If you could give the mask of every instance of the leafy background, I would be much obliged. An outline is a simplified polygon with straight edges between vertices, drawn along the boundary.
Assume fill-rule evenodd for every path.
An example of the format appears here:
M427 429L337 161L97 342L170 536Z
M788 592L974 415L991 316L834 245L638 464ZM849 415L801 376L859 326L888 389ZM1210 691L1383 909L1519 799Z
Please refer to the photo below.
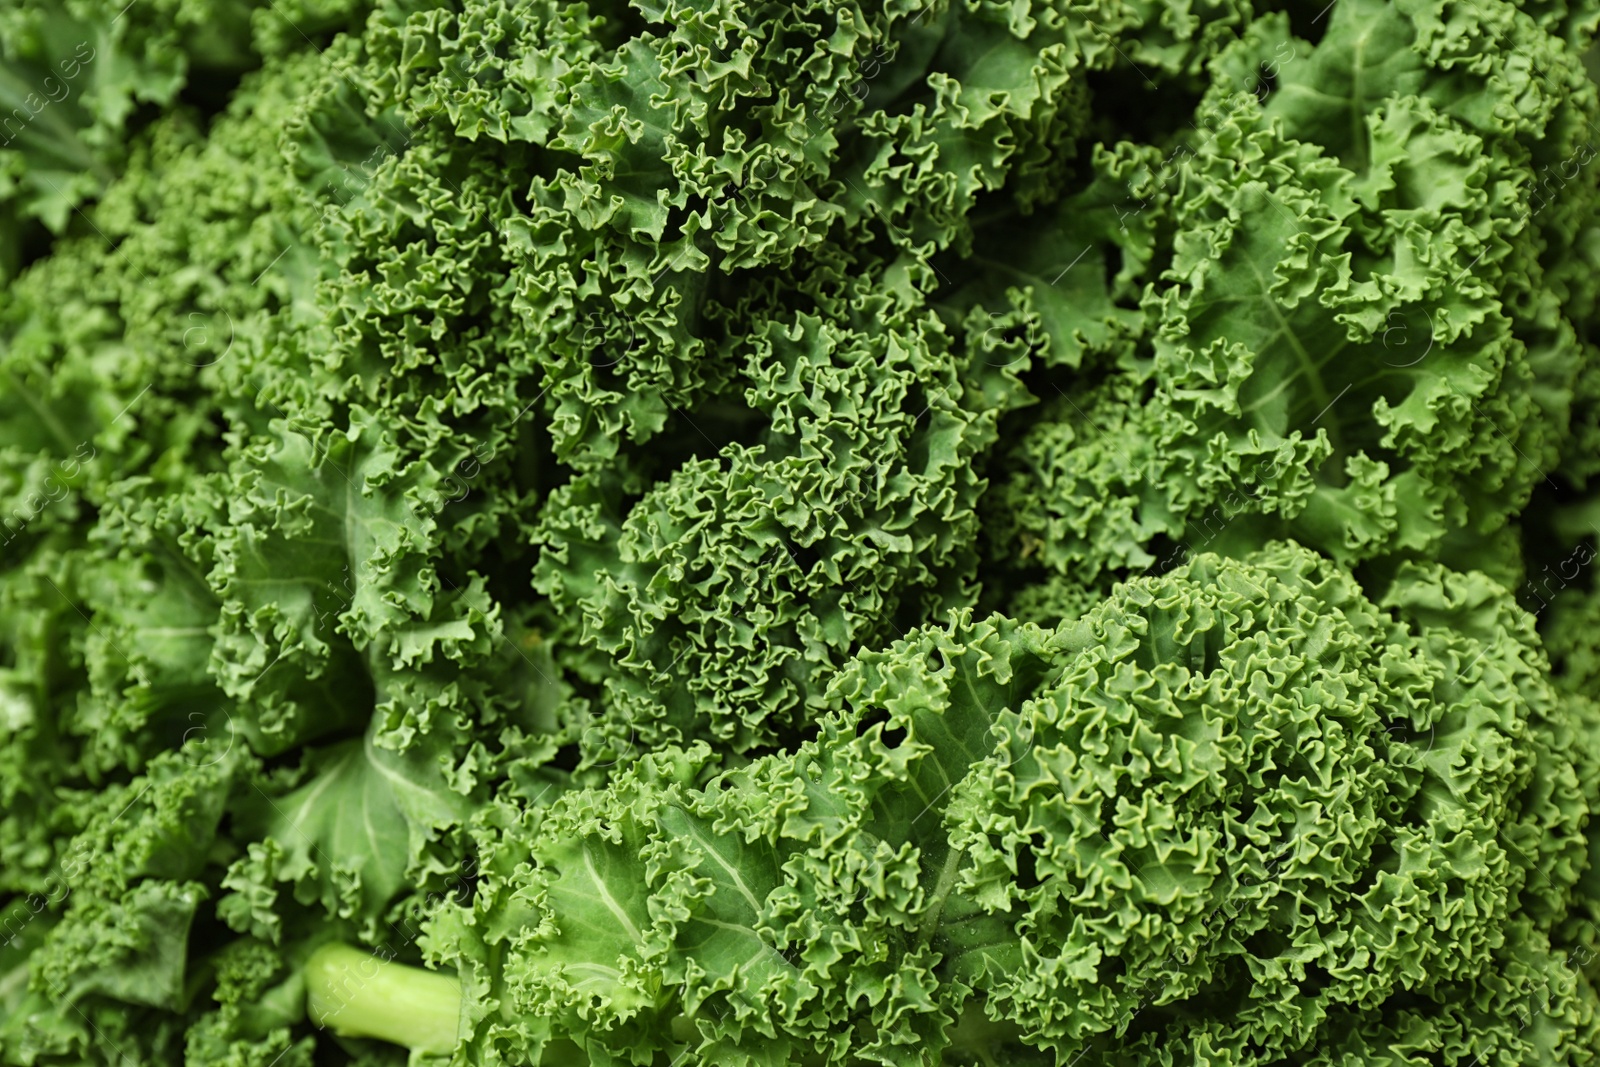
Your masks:
M1315 551L1394 621L1423 563L1476 573L1421 614L1481 601L1512 642L1496 651L1524 716L1593 724L1595 507L1600 379L1588 331L1596 265L1595 85L1585 64L1600 13L1588 4L1345 0L1330 5L1206 2L775 4L352 0L21 0L0 12L0 275L0 628L0 1057L25 1063L389 1063L403 1053L317 1033L303 1018L297 963L333 936L421 958L423 918L455 923L499 847L526 848L553 801L623 779L649 753L691 786L818 740L847 709L838 687L862 656L965 609L1054 626L1106 602L1120 580L1176 572L1202 551L1242 559L1284 537ZM1596 867L1578 858L1519 866L1539 937L1592 953ZM1467 1040L1473 1056L1523 1042L1551 1062L1584 1062L1579 1015L1513 1030L1512 984ZM1590 805L1600 771L1578 728L1545 778L1582 782ZM1593 849L1569 812L1539 829L1553 854ZM993 1036L974 1015L947 1061L982 1056ZM1545 960L1527 973L1583 990L1582 969ZM857 1035L880 1063L916 1054Z

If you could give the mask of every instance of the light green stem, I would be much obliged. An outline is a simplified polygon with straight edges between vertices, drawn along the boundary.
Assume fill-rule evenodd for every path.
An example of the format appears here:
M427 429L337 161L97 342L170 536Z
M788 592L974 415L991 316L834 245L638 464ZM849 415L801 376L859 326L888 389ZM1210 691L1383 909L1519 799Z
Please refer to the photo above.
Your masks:
M452 976L402 964L335 942L317 949L305 965L308 1013L313 1022L342 1036L376 1038L428 1053L453 1052L458 1040L461 1001L459 981Z

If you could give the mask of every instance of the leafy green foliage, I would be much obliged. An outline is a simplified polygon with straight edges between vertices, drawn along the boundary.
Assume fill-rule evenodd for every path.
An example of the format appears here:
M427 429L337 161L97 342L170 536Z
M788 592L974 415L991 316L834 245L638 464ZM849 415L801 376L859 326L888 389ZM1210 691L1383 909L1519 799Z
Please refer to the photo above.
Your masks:
M836 677L817 740L693 786L706 747L652 756L601 791L569 792L538 820L512 819L485 841L485 877L472 908L434 923L434 954L461 968L474 1021L468 1045L483 1062L528 1059L559 1038L581 1045L596 1062L650 1062L649 1053L727 1063L1065 1063L1086 1052L1128 1065L1210 1054L1238 1064L1363 1055L1406 1035L1420 1055L1486 1042L1545 1058L1592 1046L1600 1029L1591 987L1579 977L1556 990L1540 1031L1521 1035L1506 1020L1519 967L1563 968L1567 951L1550 937L1575 903L1586 809L1572 761L1572 737L1529 629L1493 582L1422 567L1406 572L1377 606L1334 564L1283 544L1241 563L1207 555L1165 577L1132 581L1081 620L1053 630L962 616L860 657Z
M381 1022L341 1025L305 1008L339 941L376 951L429 1022L419 1058L440 1057L454 992L402 977L423 964L458 972L462 1063L971 1064L1161 1063L1592 1062L1600 911L1600 700L1591 578L1600 378L1588 324L1596 300L1594 4L1343 0L1322 11L1243 0L795 4L505 0L17 0L0 13L0 1063L397 1064Z
M222 100L222 89L268 56L319 45L317 39L368 10L367 0L101 0L19 0L0 11L0 187L0 217L8 223L0 242L0 280L17 272L34 221L56 234L65 232L75 210L105 194L118 178L139 168L128 143L147 109L187 111L195 99Z
M1386 557L1446 558L1463 567L1484 566L1485 549L1556 468L1568 436L1580 360L1570 356L1596 297L1579 243L1594 182L1591 120L1595 90L1574 53L1539 41L1524 21L1445 42L1432 5L1342 2L1328 13L1326 35L1314 46L1292 35L1284 16L1266 16L1216 57L1196 136L1130 178L1128 198L1144 217L1125 232L1081 238L1097 255L1123 245L1124 263L1145 261L1145 226L1170 231L1170 260L1138 299L1150 325L1149 353L1116 381L1075 389L1015 444L992 521L1001 558L1015 554L1092 583L1105 571L1150 566L1159 536L1199 549L1240 549L1286 535L1348 563ZM1503 51L1501 32L1519 32L1539 59L1513 64L1470 94L1463 91L1463 70ZM1240 92L1265 56L1279 72L1265 103ZM1494 572L1509 585L1521 579L1513 565Z

